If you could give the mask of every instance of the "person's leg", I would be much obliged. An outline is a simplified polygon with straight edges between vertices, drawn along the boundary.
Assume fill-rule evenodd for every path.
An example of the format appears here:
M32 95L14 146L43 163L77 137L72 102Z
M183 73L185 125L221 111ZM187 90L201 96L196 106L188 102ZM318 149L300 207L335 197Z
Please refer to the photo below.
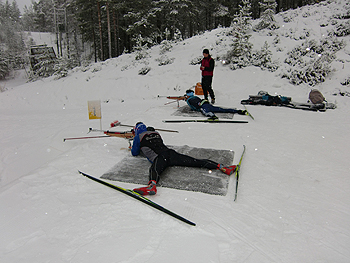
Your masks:
M169 166L180 166L193 167L206 168L210 170L220 169L220 171L228 175L230 175L235 171L236 167L236 165L228 166L229 167L223 166L223 165L208 159L198 159L187 155L181 154L171 149L168 162Z
M204 112L221 113L237 113L241 115L245 115L246 114L246 110L239 110L231 108L223 108L216 106L214 106L210 104L203 104L201 109L202 113L204 110ZM202 114L205 114L207 116L205 113Z
M169 166L178 166L195 167L213 169L217 169L219 164L213 161L206 159L198 159L187 155L181 154L173 150L170 151L169 160Z
M205 114L205 116L210 118L214 118L216 117L215 115L210 109L209 103L206 103L202 105L200 110L204 116Z
M208 76L202 76L202 81L201 83L203 91L204 97L204 99L208 100L209 85L210 85L208 78Z
M149 170L149 181L148 186L145 187L135 188L134 191L142 195L155 195L157 192L156 185L158 182L160 178L160 176L167 167L169 166L168 163L169 158L168 157L168 151L165 152L161 154L159 154L152 164Z
M240 110L229 108L223 108L216 106L210 105L210 104L207 106L209 111L216 113L238 113L239 111Z
M208 80L206 81L208 81L207 90L210 95L212 104L216 103L215 102L215 96L212 86L212 82L213 76L208 76Z
M168 151L165 152L159 155L158 156L154 161L151 166L149 170L149 179L150 181L153 180L157 183L159 182L160 176L169 165L168 163L169 159L169 155Z

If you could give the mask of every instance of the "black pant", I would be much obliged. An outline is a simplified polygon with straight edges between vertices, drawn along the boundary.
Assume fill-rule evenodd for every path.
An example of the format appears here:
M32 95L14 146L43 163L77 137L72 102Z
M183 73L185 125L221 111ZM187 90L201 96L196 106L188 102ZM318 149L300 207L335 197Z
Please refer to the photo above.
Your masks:
M210 95L211 99L215 99L214 90L213 92L212 86L212 82L213 76L202 76L202 87L205 99L208 100L208 92Z
M218 163L205 159L198 159L179 153L171 149L166 150L166 151L159 154L152 164L150 168L149 173L150 180L154 180L158 182L162 173L167 167L175 166L198 167L212 169L217 169Z

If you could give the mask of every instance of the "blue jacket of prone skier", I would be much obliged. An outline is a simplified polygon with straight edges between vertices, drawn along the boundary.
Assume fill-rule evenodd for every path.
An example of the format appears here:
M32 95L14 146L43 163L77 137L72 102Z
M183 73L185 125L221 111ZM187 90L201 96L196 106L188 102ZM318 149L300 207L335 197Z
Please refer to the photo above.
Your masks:
M141 151L146 157L152 163L160 153L165 151L169 149L164 145L161 135L151 127L147 128L145 124L139 121L134 128L135 136L133 140L133 143L131 151L132 155L135 156L139 155Z

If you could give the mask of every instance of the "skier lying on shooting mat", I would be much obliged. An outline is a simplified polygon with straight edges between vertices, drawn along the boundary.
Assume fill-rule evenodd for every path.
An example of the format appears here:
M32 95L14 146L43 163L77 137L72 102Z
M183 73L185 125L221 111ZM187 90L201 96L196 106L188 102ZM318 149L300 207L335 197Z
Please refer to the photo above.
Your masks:
M159 133L152 127L147 127L143 122L138 122L134 128L135 138L134 136L131 152L133 156L137 156L142 152L152 164L149 170L149 181L148 186L134 189L134 191L142 195L155 195L157 192L156 185L159 181L161 175L167 167L175 166L198 167L212 169L218 169L229 176L236 170L236 165L226 167L213 161L205 159L198 159L179 153L172 149L169 149L164 143Z
M216 120L219 118L213 113L237 113L241 115L247 115L247 111L245 110L241 110L225 108L214 106L204 99L202 99L194 95L194 91L192 90L187 90L185 95L187 104L189 105L191 109L195 111L199 111L211 120Z

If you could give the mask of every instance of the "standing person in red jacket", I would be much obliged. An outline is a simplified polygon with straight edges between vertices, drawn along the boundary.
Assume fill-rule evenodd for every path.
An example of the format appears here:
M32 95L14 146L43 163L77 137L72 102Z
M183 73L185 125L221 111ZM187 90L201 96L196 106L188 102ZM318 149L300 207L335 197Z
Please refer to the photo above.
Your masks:
M210 57L209 50L204 48L203 53L204 58L202 60L200 69L202 72L202 87L204 95L205 100L208 100L208 92L211 98L211 103L214 104L215 102L215 96L212 87L213 72L215 65L214 59L212 59L211 55Z

